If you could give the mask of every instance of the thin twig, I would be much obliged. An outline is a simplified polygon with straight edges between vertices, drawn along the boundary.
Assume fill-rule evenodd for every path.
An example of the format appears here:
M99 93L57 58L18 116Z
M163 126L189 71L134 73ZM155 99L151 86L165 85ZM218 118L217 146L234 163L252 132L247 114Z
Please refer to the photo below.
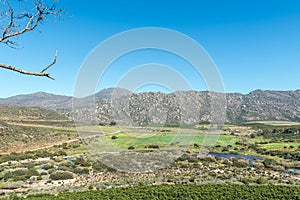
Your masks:
M58 52L57 49L52 63L50 64L39 73L43 73L51 67L56 63L57 56L58 54Z
M2 64L0 64L0 67L3 68L14 71L18 72L22 74L38 76L43 76L48 78L52 80L56 80L52 77L51 77L49 73L45 73L45 71L49 69L51 67L56 63L56 59L58 54L58 52L57 50L54 58L51 64L50 64L40 72L31 72L25 71L21 69L13 67L8 65Z

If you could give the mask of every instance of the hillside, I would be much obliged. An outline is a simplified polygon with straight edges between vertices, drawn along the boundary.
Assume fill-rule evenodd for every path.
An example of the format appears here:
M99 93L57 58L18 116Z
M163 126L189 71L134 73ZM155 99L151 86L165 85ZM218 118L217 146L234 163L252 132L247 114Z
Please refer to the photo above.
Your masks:
M33 107L29 107L10 105L0 105L0 120L67 120L63 116L59 115L56 111L44 109L44 108Z
M75 131L72 130L73 123L66 118L60 115L54 110L48 110L43 108L31 107L27 107L11 105L0 105L0 155L5 153L16 152L27 150L38 149L45 146L51 146L51 145L68 141L76 137Z
M56 95L43 92L37 92L37 93L21 95L19 95L7 98L1 98L0 100L0 104L18 105L22 106L39 107L51 109L58 109L71 108L72 102L72 97L59 95Z
M210 121L211 117L210 109L211 99L211 94L206 91L178 91L173 93L167 94L159 92L153 92L133 93L125 89L119 88L109 88L101 91L95 94L97 103L96 108L82 109L71 111L72 97L62 96L44 93L37 93L26 95L21 95L4 99L0 99L0 104L12 104L42 107L50 109L64 109L63 115L69 118L74 114L79 121L88 121L108 123L112 121L118 121L126 124L130 123L142 125L149 124L162 124L166 123L171 124L182 122L185 124L193 124L202 121ZM234 93L226 93L227 105L226 122L239 123L251 121L271 120L300 121L300 90L288 91L255 90L248 94ZM90 112L95 113L96 110L97 116L90 116Z
M134 94L125 98L112 100L107 99L97 102L96 109L97 116L91 116L90 113L94 111L94 108L75 110L75 115L78 120L108 123L111 121L117 121L118 123L139 125L156 124L176 124L180 123L189 124L194 124L200 121L211 121L210 107L211 103L211 95L209 92L187 91L183 91L167 94L156 92L147 92ZM230 93L226 94L227 103L226 122L239 123L253 121L277 121L281 120L286 121L300 121L300 90L292 91L269 91L257 90L245 95L238 93ZM70 116L69 112L66 116Z
M67 96L51 94L43 92L38 92L36 93L19 95L7 98L0 98L0 104L15 105L25 106L32 107L39 107L49 109L71 109L72 107L72 98L71 96ZM99 92L95 94L95 97L96 101L103 100L101 99L106 99L119 98L126 95L131 95L129 94L133 93L126 89L118 88L107 88L109 89L104 89Z

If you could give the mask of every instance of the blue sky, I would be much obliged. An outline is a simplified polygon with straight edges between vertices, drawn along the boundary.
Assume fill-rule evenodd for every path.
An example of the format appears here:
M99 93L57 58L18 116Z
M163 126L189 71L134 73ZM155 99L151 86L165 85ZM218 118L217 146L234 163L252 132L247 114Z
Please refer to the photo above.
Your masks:
M66 12L62 20L39 26L38 31L29 33L20 37L20 41L24 48L20 50L11 49L2 44L0 46L0 62L30 71L38 71L52 61L55 51L59 50L58 63L48 71L57 79L53 81L43 78L26 76L2 69L0 75L1 97L6 97L14 95L41 91L59 94L72 95L75 81L81 65L90 52L100 43L111 36L120 32L135 28L148 27L161 27L176 30L192 38L204 47L216 64L221 74L226 92L236 92L247 93L256 89L291 90L300 89L300 0L278 0L270 1L247 0L243 1L237 0L189 0L183 1L151 0L133 0L129 1L105 0L92 0L88 1L78 0L60 0L57 6L65 8ZM186 76L195 90L206 90L204 83L196 77L188 64L174 56L158 51L142 51L120 58L100 84L98 89L116 86L117 79L124 73L140 64L152 62L167 64ZM125 66L124 70L119 70L119 66ZM144 87L150 90L159 88Z

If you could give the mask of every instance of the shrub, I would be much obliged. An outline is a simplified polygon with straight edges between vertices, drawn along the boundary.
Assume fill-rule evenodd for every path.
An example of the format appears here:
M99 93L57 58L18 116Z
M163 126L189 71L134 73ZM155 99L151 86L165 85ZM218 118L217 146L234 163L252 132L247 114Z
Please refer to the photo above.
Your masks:
M38 150L35 154L35 158L39 158L52 157L53 155L49 152L45 150Z
M284 172L282 171L284 171L284 167L280 166L275 166L271 169L274 171Z
M110 138L114 140L118 138L118 137L114 135Z
M81 166L86 167L90 166L90 163L88 161L81 157L77 158L76 158L75 162L76 164Z
M79 167L75 168L74 167L73 172L76 174L89 174L89 169L87 168L77 168Z
M253 162L253 167L258 168L263 168L264 166L265 165L261 162Z
M203 158L201 158L202 161L212 163L216 162L216 158L212 156L208 155L210 156L207 156Z
M56 152L55 151L54 156L67 156L67 153L64 151L61 150Z
M273 166L274 165L278 164L277 163L276 160L267 158L263 161L264 166L268 168Z
M115 126L117 123L114 121L112 121L112 123L111 121L109 125L111 126Z
M107 167L100 162L98 161L94 161L96 162L92 163L92 168L97 171L104 171L102 170L107 169Z
M55 172L51 174L50 177L51 180L62 180L73 179L73 174L69 172Z
M240 178L240 182L245 183L243 184L248 185L254 181L250 178L244 177L242 178Z
M240 159L232 158L232 160L233 166L241 168L247 167L249 163L250 162L246 159Z
M145 148L148 148L159 149L159 145L154 144L150 144L150 145L145 146Z
M25 181L31 177L34 176L39 176L39 175L38 171L34 169L24 170L23 169L21 170L10 171L4 174L3 179L6 181L10 179L12 179L14 181Z
M93 185L89 185L88 189L91 190L95 187Z
M41 176L49 174L46 172L41 172L40 175Z
M69 168L73 166L71 162L67 161L63 161L59 163L59 167L65 167Z
M131 150L135 149L135 147L133 146L129 146L128 149Z
M263 184L267 182L267 180L265 178L261 177L259 177L256 181L257 184Z
M196 178L195 176L191 176L189 180L191 182L195 182Z
M50 164L45 164L47 165L43 165L42 168L42 169L47 170L54 168L54 166Z

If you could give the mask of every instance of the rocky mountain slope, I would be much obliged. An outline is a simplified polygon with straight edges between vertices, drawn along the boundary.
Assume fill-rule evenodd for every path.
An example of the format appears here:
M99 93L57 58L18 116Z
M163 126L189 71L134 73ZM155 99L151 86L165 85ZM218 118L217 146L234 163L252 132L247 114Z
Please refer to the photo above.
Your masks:
M150 124L179 124L177 123L192 124L197 123L200 121L211 121L211 104L212 94L206 91L181 91L168 94L157 92L153 92L133 93L125 89L119 88L109 88L101 91L95 95L97 101L96 106L90 106L83 108L78 108L71 112L71 107L72 97L61 96L43 93L37 93L29 95L22 95L5 99L0 99L0 104L13 104L29 106L35 106L53 109L64 109L62 114L67 117L75 116L78 121L86 121L96 123L109 123L115 120L117 123L143 125ZM287 91L256 90L248 94L234 93L226 93L226 121L231 122L238 123L250 121L275 120L300 121L300 90ZM218 112L214 114L218 117Z
M194 124L200 121L210 121L212 118L212 112L211 104L212 94L208 92L188 91L182 91L169 94L157 92L149 92L134 94L118 99L104 99L96 104L96 107L74 110L72 113L78 121L87 121L95 123L99 122L104 123L109 123L112 121L123 124L145 125L150 124L176 124L180 123L187 124ZM238 93L230 93L226 94L226 122L237 123L252 121L259 121L272 120L277 121L281 120L290 121L300 121L300 90L292 91L269 91L257 90L245 95ZM221 108L215 110L217 118L222 113L218 113ZM70 116L70 111L65 115Z

